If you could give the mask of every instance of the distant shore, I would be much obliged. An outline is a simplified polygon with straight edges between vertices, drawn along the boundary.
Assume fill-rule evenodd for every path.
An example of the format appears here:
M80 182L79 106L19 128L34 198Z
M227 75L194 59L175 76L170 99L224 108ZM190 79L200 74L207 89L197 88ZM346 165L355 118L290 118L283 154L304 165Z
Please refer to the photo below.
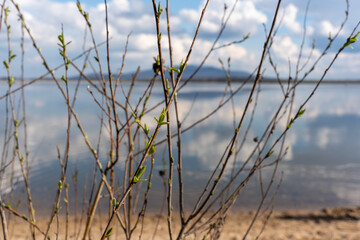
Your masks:
M200 78L198 79L196 78L191 80L191 82L202 83L225 83L227 80L224 78ZM360 80L323 80L321 84L339 84L343 85L352 84L360 84ZM25 83L34 82L45 82L52 81L54 80L49 78L41 79L37 79L33 78L35 79L24 79ZM279 84L278 80L274 79L263 79L262 82L264 84ZM232 84L233 83L242 83L248 80L249 79L243 78L235 78L231 79ZM317 84L319 80L305 80L300 84ZM142 83L144 83L150 81L150 79L138 79L137 82ZM280 82L283 84L287 84L289 80L285 80L281 79ZM8 80L5 78L0 78L0 82L5 82ZM125 82L131 82L131 80L127 79L121 79ZM78 81L78 79L69 79L70 82ZM18 79L15 79L15 83L18 83L22 80ZM81 81L85 83L86 83L86 80L82 79ZM254 79L252 79L248 82L253 82ZM182 82L187 80L183 79Z

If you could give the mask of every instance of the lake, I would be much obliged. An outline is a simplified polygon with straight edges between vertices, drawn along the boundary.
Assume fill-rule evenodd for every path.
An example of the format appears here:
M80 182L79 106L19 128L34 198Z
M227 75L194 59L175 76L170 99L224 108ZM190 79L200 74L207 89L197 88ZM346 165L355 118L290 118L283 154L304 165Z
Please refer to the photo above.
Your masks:
M281 162L276 184L282 175L282 182L275 200L275 206L279 209L302 208L315 208L360 205L360 94L360 85L323 84L306 107L306 113L295 122L287 135L286 145L289 149ZM35 206L41 209L49 200L55 199L56 190L61 171L56 146L63 152L66 136L67 112L65 103L54 83L50 82L40 82L25 88L28 133L29 157L31 169L30 180ZM191 206L220 158L234 131L232 104L230 100L225 106L200 124L183 133L183 159L185 199L185 206ZM186 119L181 126L185 129L217 107L224 94L225 83L192 83L181 90L178 94L180 109L180 119ZM239 155L236 166L240 166L244 160L242 156L246 156L255 146L254 138L259 137L270 120L276 107L282 99L282 94L278 85L270 84L263 84L252 124L243 147ZM94 162L74 121L72 126L69 169L68 170L69 192L73 193L74 189L71 180L72 176L78 171L79 196L89 193ZM96 145L100 124L100 112L86 88L87 84L81 83L75 108L92 144ZM162 180L158 172L168 165L164 149L161 145L157 147L155 158L155 169L152 192L150 194L150 206L159 207L163 194ZM260 191L259 175L255 175L239 199L237 207L253 207L258 203ZM250 87L246 85L234 98L236 122L242 112ZM6 109L5 98L0 103L0 147L4 144ZM14 191L18 196L22 196L23 184L17 161L14 166ZM306 84L297 88L295 106L302 102L310 92L314 85ZM161 86L156 84L148 106L152 106L160 101L163 96ZM116 168L118 183L122 183L123 164L127 155L124 146L121 161ZM147 84L139 83L134 90L131 103L135 104ZM143 120L153 130L156 122L152 116L157 116L162 108L158 108ZM3 193L9 192L9 172L3 176L1 187ZM107 144L103 144L99 152L105 162L107 156ZM0 83L0 96L3 96L7 88L6 83ZM271 170L263 169L264 180L271 174ZM166 134L162 130L157 140L162 140ZM225 173L225 180L230 178L231 170ZM75 83L71 83L70 93L74 92ZM106 141L106 129L103 129L103 141ZM138 150L142 149L143 139L139 144ZM124 99L119 91L119 102ZM233 89L237 88L240 84L233 84ZM246 124L240 133L244 135ZM279 128L287 127L279 123ZM16 93L16 104L19 97ZM174 191L176 197L177 187ZM173 125L172 130L177 130Z

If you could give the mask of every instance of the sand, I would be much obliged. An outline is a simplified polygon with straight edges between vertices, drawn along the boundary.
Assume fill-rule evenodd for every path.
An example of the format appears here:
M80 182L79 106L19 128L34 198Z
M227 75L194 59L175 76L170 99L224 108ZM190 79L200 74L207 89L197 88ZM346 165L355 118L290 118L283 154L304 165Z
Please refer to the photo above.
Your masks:
M274 211L266 223L267 215L261 216L248 234L246 239L262 239L266 240L271 239L277 240L294 239L307 240L305 239L343 240L360 239L360 207L356 208L342 208L326 209L315 211ZM254 212L240 211L229 213L223 225L219 224L221 230L220 239L233 240L242 239L247 230L252 218ZM144 224L142 236L143 240L152 239L169 239L166 218L155 214L147 214ZM31 237L28 225L20 218L12 218L10 226L9 233L12 239L22 240L31 239ZM98 224L105 221L105 217L98 217L95 220L91 233L91 239L99 239L101 228L105 224ZM79 231L79 220L71 216L69 225L70 233L68 239L82 239L73 231L76 227ZM121 228L114 228L112 239L124 239ZM64 232L65 228L63 216L59 225L60 233L57 239L65 239ZM38 218L37 223L43 230L46 223L46 218ZM56 220L51 230L51 239L56 239ZM205 233L200 233L196 236L192 235L185 239L202 239ZM140 226L134 233L133 239L139 239ZM159 218L160 223L157 228L157 236L152 238ZM178 223L174 228L175 232L178 230ZM266 222L265 229L263 223ZM43 239L42 235L39 239Z

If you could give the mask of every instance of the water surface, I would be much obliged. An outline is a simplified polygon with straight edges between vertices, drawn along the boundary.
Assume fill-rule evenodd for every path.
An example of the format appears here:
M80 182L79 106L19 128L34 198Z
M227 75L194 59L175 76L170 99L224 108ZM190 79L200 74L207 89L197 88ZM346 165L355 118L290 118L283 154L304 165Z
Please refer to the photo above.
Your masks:
M282 183L275 201L277 208L311 208L360 205L360 163L359 158L360 136L360 85L328 85L322 85L306 107L306 112L293 126L287 137L288 151L280 165L276 181L282 176ZM63 152L66 136L67 112L65 103L54 83L50 82L43 82L27 87L25 92L31 169L30 174L30 181L35 201L35 206L42 206L44 202L55 198L56 188L61 171L57 155L57 146ZM231 100L210 118L182 134L185 199L188 208L192 205L209 176L221 157L234 131L234 118ZM178 92L180 107L180 119L185 120L181 126L185 129L217 107L223 95L225 84L219 83L194 83ZM279 86L271 84L263 84L257 106L255 117L242 150L239 154L237 166L240 166L256 144L252 139L261 135L282 98ZM69 182L77 170L78 172L79 196L89 193L93 171L95 164L74 121L73 120L68 176ZM86 89L87 84L81 84L75 108L89 138L95 147L100 127L100 110ZM162 178L156 173L168 165L164 148L158 145L155 158L156 162L150 205L159 207L163 194ZM259 200L260 192L259 176L256 175L239 199L238 207L256 206ZM237 123L243 110L250 88L245 86L234 99ZM295 108L305 99L314 85L304 85L297 88ZM3 143L6 105L4 98L0 103L0 123L1 147ZM20 195L23 188L22 179L16 162L15 167L15 191ZM117 167L117 182L122 183L123 164L126 158L126 146L124 145L120 163ZM155 85L153 96L149 104L151 106L160 101L163 96L160 85ZM108 154L107 134L103 132L103 145L99 150L105 164ZM134 91L131 103L136 104L146 84L139 84ZM152 130L155 126L155 120L151 117L159 114L162 108L157 108L153 114L143 119ZM2 184L2 192L9 191L8 181L4 180ZM264 180L270 176L272 169L263 171ZM1 83L1 96L6 90L6 85ZM287 126L279 124L278 133ZM225 180L230 178L231 170L225 174ZM163 139L165 134L162 130L158 139ZM70 183L70 193L75 190ZM125 99L119 95L119 102ZM246 125L241 133L245 133ZM20 98L17 94L15 100ZM239 85L233 85L234 89ZM70 93L74 91L72 86ZM175 198L177 193L175 186ZM142 139L139 144L143 145ZM248 117L246 123L250 122Z

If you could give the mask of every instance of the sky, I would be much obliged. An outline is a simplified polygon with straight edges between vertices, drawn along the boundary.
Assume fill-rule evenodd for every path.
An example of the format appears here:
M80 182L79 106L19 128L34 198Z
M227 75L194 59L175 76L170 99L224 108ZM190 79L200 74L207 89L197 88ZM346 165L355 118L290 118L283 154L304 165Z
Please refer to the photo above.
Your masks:
M189 64L199 64L210 49L219 32L225 4L228 8L224 14L228 15L235 2L235 9L217 46L240 40L247 35L251 36L243 43L233 45L213 51L205 64L209 66L220 67L219 58L225 62L230 58L231 70L252 72L258 66L265 39L264 27L269 31L277 2L276 0L210 0ZM124 64L124 72L133 72L139 66L143 69L152 68L153 58L158 55L152 1L146 0L108 0L110 38L110 56L112 72L120 72L127 39L129 35L129 42ZM25 20L52 69L62 62L57 45L59 35L63 26L66 42L71 41L67 48L70 60L80 54L83 50L93 46L83 18L77 10L76 1L44 0L17 0L24 15ZM296 67L304 31L304 23L307 1L303 0L282 0L278 23L282 19L270 51L280 77L287 78L296 74ZM311 69L315 61L321 54L328 42L329 32L333 37L345 17L346 0L311 0L309 7L306 28L306 35L299 67L308 62L298 76L301 76ZM170 8L173 52L175 65L179 65L186 56L205 2L204 0L170 0ZM327 79L360 79L360 44L356 43L342 54L328 74ZM327 55L323 57L309 77L311 79L318 79L329 64L335 53L344 43L360 18L355 9L360 9L360 0L349 0L350 5L349 18L338 38L333 44ZM82 7L89 14L96 43L101 43L106 40L104 2L100 0L82 0ZM5 1L10 10L8 21L11 26L10 47L16 56L11 65L11 74L18 76L20 72L21 52L20 46L21 32L17 13L10 1ZM34 50L27 35L25 45L25 76L31 78L39 76L46 72L38 55ZM7 35L3 23L0 35L0 57L2 62L7 59L8 50ZM162 42L166 65L169 64L165 14L162 14L161 21ZM99 49L103 68L106 72L106 48L103 44ZM275 72L267 60L264 75L270 77L275 76ZM100 70L93 59L95 55L93 51L90 56L95 71ZM5 67L0 66L0 76L8 76ZM76 70L70 69L70 75L77 75ZM164 9L167 1L161 0L161 5ZM62 69L55 72L59 76L64 73ZM75 64L81 66L83 61L79 60ZM311 49L315 38L315 49Z

